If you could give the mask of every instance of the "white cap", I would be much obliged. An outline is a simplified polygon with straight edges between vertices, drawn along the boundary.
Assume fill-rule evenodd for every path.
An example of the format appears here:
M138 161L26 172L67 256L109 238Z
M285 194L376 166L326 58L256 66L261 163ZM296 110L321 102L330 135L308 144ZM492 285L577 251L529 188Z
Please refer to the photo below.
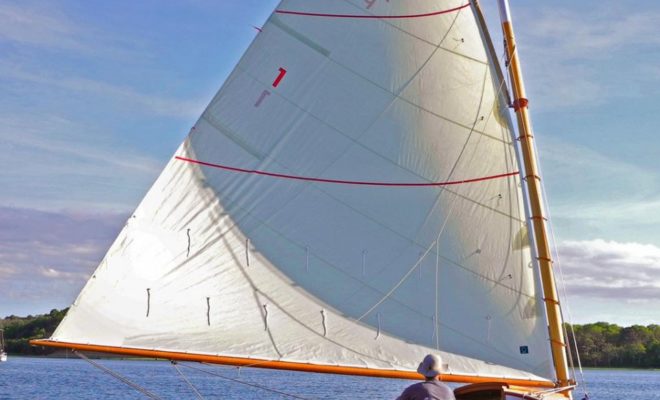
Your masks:
M437 356L432 354L428 354L419 365L417 372L430 379L435 377L441 373L441 359Z

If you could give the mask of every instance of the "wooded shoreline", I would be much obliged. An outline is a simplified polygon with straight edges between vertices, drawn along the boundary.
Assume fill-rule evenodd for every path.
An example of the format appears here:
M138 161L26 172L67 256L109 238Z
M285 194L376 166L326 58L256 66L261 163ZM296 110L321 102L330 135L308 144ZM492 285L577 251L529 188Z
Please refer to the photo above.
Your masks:
M605 322L599 322L573 326L583 367L606 368L638 368L649 369L660 368L660 325L654 324L646 326L638 325L623 327ZM6 351L11 355L25 355L40 356L53 354L54 350L49 348L33 347L29 345L29 340L48 338L53 332L65 315L68 309L59 310L53 309L47 314L34 316L20 317L12 315L0 320L0 328L4 329L4 334L6 345ZM574 354L573 338L570 325L566 324L568 336Z

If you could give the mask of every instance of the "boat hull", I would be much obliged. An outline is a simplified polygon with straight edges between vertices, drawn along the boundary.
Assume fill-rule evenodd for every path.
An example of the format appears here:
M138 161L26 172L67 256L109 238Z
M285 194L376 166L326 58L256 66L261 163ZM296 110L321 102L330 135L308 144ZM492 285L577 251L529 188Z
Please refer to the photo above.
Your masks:
M456 400L517 400L521 399L532 400L563 400L572 399L569 393L553 393L546 390L539 390L539 388L530 388L515 386L510 386L505 384L492 382L494 383L480 383L463 386L454 390L455 394Z

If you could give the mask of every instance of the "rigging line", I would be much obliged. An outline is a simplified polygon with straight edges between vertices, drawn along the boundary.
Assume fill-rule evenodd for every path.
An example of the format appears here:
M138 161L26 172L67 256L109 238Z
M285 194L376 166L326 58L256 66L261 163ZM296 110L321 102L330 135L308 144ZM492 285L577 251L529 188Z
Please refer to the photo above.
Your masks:
M172 360L171 359L171 363L181 378L187 383L190 388L195 394L198 399L204 400L204 398L198 390L183 373L179 368L176 361Z
M76 350L73 350L73 353L80 358L86 361L95 367L117 379L127 385L140 392L146 396L153 399L159 400L161 398L156 395L148 390L133 382L121 375L100 364L97 363L90 359L82 353Z
M436 255L435 278L435 303L434 326L434 330L436 334L435 336L436 342L436 349L440 349L439 342L439 329L438 325L439 321L439 276L439 269L440 261L439 254L440 250L439 245L439 240L436 240Z
M340 67L345 69L356 76L389 93L394 96L392 100L379 115L379 116L371 121L367 128L363 129L363 133L368 131L389 108L395 100L408 101L399 96L404 87L401 88L395 93L375 82L363 75L341 63L328 57L328 60L335 63ZM433 55L440 49L442 44L454 26L462 11L461 9L455 15L451 24L447 31L439 43L437 44L429 42L406 31L388 21L383 21L383 23L406 34L410 35L429 44L435 48L432 54L429 58L414 75L416 76L420 71L428 62ZM317 117L290 100L285 98L283 99L295 106L310 117L317 119L320 122L326 124L330 128L352 140L356 144L368 150L372 150L363 145L335 127L326 123ZM377 156L381 157L397 166L409 172L413 172L391 160L379 153L375 152ZM348 205L327 192L320 188L316 188L320 191L346 205ZM348 0L343 0L348 4L355 7L358 7ZM420 108L419 106L412 103L408 102L411 106ZM451 123L461 126L461 125L454 121L448 120ZM329 165L333 165L339 160L336 160ZM256 77L252 76L255 81L259 81ZM325 171L331 167L329 166L325 168ZM262 155L256 158L264 158ZM441 49L449 51L448 49L443 48ZM439 116L437 117L446 119L446 118ZM459 53L453 53L459 55Z
M361 134L357 138L353 138L330 124L326 124L332 129L352 140L353 144L350 146L357 145L371 151L400 168L417 175L417 173L413 172L394 161L360 143L359 138L369 131L378 120L387 112L397 99L407 101L400 95L410 83L425 67L439 49L448 50L440 47L453 28L462 11L460 9L455 15L450 26L438 44L426 42L434 47L433 51L426 61L417 69L411 78L396 91L392 91L388 88L383 87L378 83L343 64L331 58L327 58L338 66L348 71L357 77L392 95L393 97L388 104L379 114L376 118L372 119L368 126L364 128ZM296 107L308 115L319 120L320 122L325 123L325 122L290 100L285 98L286 101L290 102ZM407 33L399 27L389 22L383 22L397 30ZM327 171L340 159L336 159L323 170ZM348 4L357 8L356 5L348 0L343 0ZM415 108L420 106L410 103ZM449 121L452 123L461 125L453 121ZM253 79L258 80L254 76Z
M436 242L434 240L418 260L399 281L393 288L389 291L375 304L358 318L355 320L360 321L386 300L394 291L400 287L403 283L417 268L421 264L423 260L435 245Z
M279 394L283 396L297 399L308 400L307 398L295 395L280 391L256 384L244 381L229 377L206 370L201 368L197 368L187 364L181 363L182 366L217 377L237 383L256 388L274 393Z
M400 165L377 152L373 152L370 148L365 146L331 125L327 124L326 122L283 96L282 99L303 112L309 117L314 119L340 134L353 141L364 149L371 151L377 156L382 158L388 161L410 173L417 175L414 171L404 168ZM229 133L225 127L211 115L205 113L202 118L203 118L210 124L217 129L223 134L260 160L265 156L256 155L248 148ZM473 123L472 127L466 126L421 107L403 98L399 97L400 100L430 114L447 121L458 126L460 126L470 131L470 132L475 131L492 139L501 140L474 129L475 125ZM261 83L255 76L249 76L254 80ZM250 74L246 71L243 71L243 73ZM383 90L388 90L379 86ZM392 96L397 96L393 92ZM424 179L421 175L420 178Z
M271 362L271 360L265 360L263 361L255 362L255 363L237 366L235 365L229 365L213 364L204 362L200 362L200 364L206 365L210 367L222 368L226 369L231 368L235 368L239 370L242 368L250 368L257 367L257 366Z
M566 386L537 391L534 392L534 395L540 395L543 397L544 395L558 393L569 390L573 390L578 386L574 385L569 385L567 386Z
M566 309L566 311L569 321L573 320L568 298L565 279L561 265L560 255L557 246L557 242L553 224L547 223L552 240L552 245L556 261L556 266L559 272L559 277L560 285L563 297L563 307L560 307L560 310ZM587 396L589 392L586 378L582 366L575 333L572 322L568 322L572 336L573 345L575 349L576 360L578 365L578 370L580 374L580 378L584 386L584 391ZM552 221L550 210L548 206L546 189L543 181L540 182L542 191L543 201L546 206L544 207L549 221ZM543 176L540 162L537 166L540 175ZM537 154L538 154L535 141L531 142L534 147ZM573 372L575 376L575 368L573 365ZM570 353L570 343L568 347ZM571 356L571 358L571 364L573 361Z
M317 331L298 320L281 307L276 301L264 293L258 292L286 314L288 316L313 333L321 335ZM477 339L470 336L463 332L457 330L448 325L440 323L439 325L445 326L448 329L470 340L479 345L484 345L484 343ZM325 338L334 344L360 355L384 362L389 362L389 361L367 355L355 349L347 347L330 339ZM478 274L478 273L460 265L454 261L441 256L441 258L475 275L488 280L492 280L485 275ZM326 260L321 260L339 272L345 274L347 273ZM418 312L406 304L394 299L393 301L410 310L419 314ZM529 297L532 297L513 288L500 284L504 287L513 290L517 293L523 294ZM271 227L269 228L274 232L287 240L290 240ZM368 288L381 294L380 290L367 285ZM496 351L501 355L511 358L511 356L499 351ZM246 276L251 286L256 289L253 282ZM350 275L346 275L349 277L363 283L366 283ZM275 345L275 351L281 356L282 356ZM420 253L420 259L426 257ZM259 362L252 365L262 364ZM494 279L493 282L497 283ZM525 363L527 365L533 365Z
M470 2L465 4L451 9L419 14L395 15L368 15L363 14L359 15L355 14L342 14L320 13L305 12L288 10L275 10L275 13L280 14L284 14L302 16L318 17L341 18L368 19L402 19L426 17L439 15L454 12L470 6Z
M485 91L485 87L487 80L489 70L488 67L485 71L479 103L474 121L469 131L466 139L448 174L446 179L450 180L458 167L460 161L463 156L475 130L476 126L480 119L481 110L483 106ZM424 224L428 221L438 203L443 192L448 191L444 186L436 198L434 204L427 214L425 219ZM474 148L473 157L468 161L467 165L470 165L476 153L481 138L480 136ZM457 199L453 198L451 209L447 217L448 218L452 211ZM492 107L488 119L489 120L493 112ZM455 194L458 196L458 189Z
M451 203L451 206L434 242L432 242L425 252L405 275L374 305L356 320L361 320L391 296L405 281L410 275L421 263L426 256L434 246L438 245L439 240L446 227L448 221L451 216L456 205L458 202L456 197ZM451 177L470 139L479 120L479 115L481 110L482 104L480 103L471 131L457 160L449 175ZM478 137L474 153L468 162L468 166L473 161L476 155L476 150L482 137ZM483 89L482 91L482 102L483 102ZM484 86L485 84L486 78L484 78ZM489 116L492 115L492 109ZM436 319L436 325L438 322L436 317Z
M556 246L556 240L552 225L548 223L549 230L552 238L552 245L557 261L556 265L559 270L560 279L564 300L568 300L566 291L566 287L562 270L560 266L559 257L559 253ZM586 380L582 368L574 330L572 324L570 326L573 337L573 341L575 348L581 379L585 387L585 394L588 399L588 389ZM539 179L539 183L541 190L541 195L544 206L542 211L544 211L550 220L550 216L549 208L547 206L547 194L543 180ZM511 68L510 61L515 58L517 51L517 46L514 46L511 56L506 60L505 65L507 71ZM519 132L521 137L530 137L531 135L526 126L523 126L524 133ZM538 154L538 150L535 142L533 139L531 143L536 154ZM569 319L572 319L570 312L570 308L566 302L566 309ZM537 165L539 176L542 176L542 170L539 162ZM561 305L559 308L561 314L563 314ZM575 370L573 365L573 372L575 376ZM570 354L570 343L568 347ZM565 327L561 328L565 331ZM515 98L514 102L518 100Z
M518 175L519 171L505 173L483 177L441 182L387 182L342 180L321 178L275 173L266 171L233 167L225 165L212 163L184 157L179 156L175 156L175 159L189 163L236 172L266 176L277 178L306 181L325 183L353 185L368 186L401 187L434 187L455 185L478 182L502 178Z

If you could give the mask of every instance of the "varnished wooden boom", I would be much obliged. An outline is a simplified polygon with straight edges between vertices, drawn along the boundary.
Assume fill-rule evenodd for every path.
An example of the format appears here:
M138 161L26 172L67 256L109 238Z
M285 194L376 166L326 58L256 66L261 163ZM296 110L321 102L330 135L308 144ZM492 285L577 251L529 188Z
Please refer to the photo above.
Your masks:
M132 348L63 342L48 340L33 340L29 343L34 346L43 346L91 352L97 352L131 356L140 357L156 358L179 361L187 361L271 369L286 370L360 376L401 379L422 380L422 375L411 371L377 369L332 365L323 365L282 361L275 361L225 356ZM517 385L533 388L546 388L554 386L552 382L518 379L510 379L487 377L442 374L440 379L447 382L470 383L495 382L504 384Z

